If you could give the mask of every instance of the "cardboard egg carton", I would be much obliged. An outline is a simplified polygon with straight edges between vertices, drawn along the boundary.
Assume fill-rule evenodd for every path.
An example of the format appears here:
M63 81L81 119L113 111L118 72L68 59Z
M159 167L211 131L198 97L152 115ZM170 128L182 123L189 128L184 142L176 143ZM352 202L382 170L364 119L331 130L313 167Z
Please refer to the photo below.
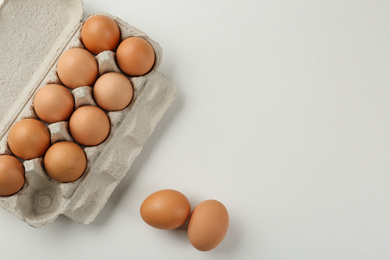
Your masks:
M128 107L120 111L107 113L111 124L111 129L108 138L98 146L82 147L87 157L87 167L82 177L74 182L68 183L59 183L50 178L44 170L42 157L23 161L26 180L24 187L14 195L0 198L0 205L14 215L34 227L41 227L52 222L61 214L79 223L87 224L92 222L104 206L113 191L128 171L157 124L176 96L176 92L172 82L161 73L158 68L161 62L162 51L159 45L144 33L118 18L106 13L94 13L107 15L116 21L121 31L121 40L133 36L143 37L150 42L156 52L156 61L152 71L144 76L136 77L129 77L134 89L133 99ZM0 154L12 154L7 144L7 137L10 127L16 122L25 118L37 118L33 108L33 99L36 92L42 87L51 83L61 83L56 73L56 63L61 54L70 48L84 48L80 39L80 32L83 21L83 0L41 0L37 1L5 0L0 7L0 43L2 55L0 77L1 100L0 105ZM99 67L99 76L108 72L121 72L115 61L115 52L106 51L95 56ZM67 121L47 124L51 137L51 144L65 140L74 141L70 135ZM75 109L84 105L96 105L92 93L92 86L84 86L70 91L75 99Z

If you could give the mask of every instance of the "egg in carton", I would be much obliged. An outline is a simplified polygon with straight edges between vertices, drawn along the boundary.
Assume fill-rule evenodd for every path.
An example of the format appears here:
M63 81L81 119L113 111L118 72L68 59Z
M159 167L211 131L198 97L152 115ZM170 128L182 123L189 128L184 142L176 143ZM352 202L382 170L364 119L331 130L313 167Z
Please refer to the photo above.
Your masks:
M121 34L121 41L134 35L146 39L154 48L156 59L153 69L144 76L128 77L133 86L134 92L132 102L124 110L107 113L111 125L110 134L104 142L96 146L82 147L87 157L87 167L83 175L78 180L68 183L60 183L50 178L44 169L42 157L23 161L26 181L22 189L14 195L0 198L0 205L14 215L34 227L41 227L52 222L61 214L79 223L88 224L92 222L103 208L109 197L129 169L156 126L176 96L176 91L171 81L158 70L162 56L161 46L144 33L116 17L106 13L94 13L87 17L100 14L110 17L118 24ZM70 48L84 48L80 39L80 33L82 25L83 7L82 0L41 0L37 1L5 0L0 7L0 45L4 54L1 62L0 83L2 98L0 129L0 154L12 154L6 142L8 133L13 124L24 118L38 118L33 109L33 98L40 88L51 83L61 84L56 72L56 66L59 56ZM95 56L99 70L99 76L109 72L121 72L115 62L115 52L105 51ZM67 121L47 124L51 137L51 144L64 140L73 141ZM71 91L75 101L75 109L87 105L96 106L92 92L93 86L82 86ZM38 53L28 53L34 50ZM35 48L30 48L31 43Z

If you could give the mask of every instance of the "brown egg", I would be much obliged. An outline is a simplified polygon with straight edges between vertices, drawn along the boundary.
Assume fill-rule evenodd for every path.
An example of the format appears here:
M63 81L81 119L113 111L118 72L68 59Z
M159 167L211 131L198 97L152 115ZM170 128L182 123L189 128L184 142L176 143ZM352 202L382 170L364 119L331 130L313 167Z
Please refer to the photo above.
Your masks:
M134 76L140 76L145 74L149 72L152 68L154 64L155 60L155 55L154 50L150 43L144 39L139 37L129 37L120 43L117 50L116 54L116 58L118 65L122 71L129 75Z
M152 194L145 199L140 208L140 213L142 218L145 222L151 226L156 228L168 230L177 228L184 224L188 217L191 209L190 204L187 198L181 193L175 190L166 189L158 191Z
M122 74L114 72L110 72L105 74L98 78L94 86L93 90L94 98L97 104L102 108L109 111L116 111L124 109L128 105L132 99L133 95L133 88L131 83L127 77Z
M42 156L46 151L50 145L50 133L46 126L40 121L35 119L24 119L15 123L11 128L8 135L8 143L9 147L14 154L18 157L26 160L31 159Z
M0 196L8 196L17 193L23 186L25 182L24 169L23 165L18 159L13 156L7 155L0 155Z
M59 182L65 183L68 182L72 182L80 178L83 174L86 168L87 160L84 152L79 145L72 142L67 141L64 141L53 144L47 151L44 158L44 166L47 173L51 178Z
M98 54L103 51L110 50L112 51L116 49L120 40L120 31L118 26L114 20L107 16L103 15L94 15L86 20L81 30L81 39L85 47L91 52L95 54Z
M194 209L190 217L188 225L188 236L191 243L195 248L201 251L208 251L214 248L220 244L224 238L227 232L229 224L229 218L227 210L223 204L218 201L214 200L206 200L197 205Z
M56 84L49 84L39 89L34 98L33 105L34 103L34 109L39 118L48 123L52 123L67 120L70 116L73 111L74 107L74 100L72 94L64 87L60 85Z
M83 86L91 86L95 81L98 75L98 66L96 61L94 57L91 53L84 49L78 48L74 48L68 50L60 56L57 66L57 73L62 83L66 86L73 89Z
M110 129L110 123L108 118L106 114L100 108L93 106L84 106L77 109L72 115L69 122L69 126L70 132L73 138L78 142L83 145L88 146L92 146L97 145L104 141L107 137L109 133Z

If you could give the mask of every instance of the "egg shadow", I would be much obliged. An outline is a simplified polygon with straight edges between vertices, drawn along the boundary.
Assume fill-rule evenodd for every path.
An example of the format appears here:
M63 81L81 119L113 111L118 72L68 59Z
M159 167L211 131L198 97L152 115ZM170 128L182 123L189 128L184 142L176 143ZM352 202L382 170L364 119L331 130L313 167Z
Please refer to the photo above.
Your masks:
M122 199L125 195L131 188L133 184L137 178L138 174L144 165L147 164L150 157L153 151L153 147L155 147L161 138L170 128L174 120L182 109L183 105L183 97L177 95L171 105L167 110L160 121L157 125L152 134L146 142L143 148L138 156L137 156L128 172L125 175L108 200L106 204L100 213L97 217L90 225L97 226L102 225L108 221L115 209L120 203Z
M172 230L168 230L167 235L168 235L172 238L169 238L175 241L175 243L180 244L183 246L191 246L191 244L188 238L187 231L189 219L187 219L185 223L181 226L177 228Z
M239 228L239 225L234 217L230 216L229 217L229 227L227 232L222 242L214 249L211 251L214 251L219 255L228 257L234 254L234 252L238 250L240 244L241 230L243 230Z

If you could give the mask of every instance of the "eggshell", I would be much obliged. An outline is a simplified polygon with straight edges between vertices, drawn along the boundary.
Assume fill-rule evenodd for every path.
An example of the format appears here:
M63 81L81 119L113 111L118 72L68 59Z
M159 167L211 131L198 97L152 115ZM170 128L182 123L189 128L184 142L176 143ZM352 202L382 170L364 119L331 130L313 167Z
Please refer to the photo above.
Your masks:
M44 163L45 169L48 175L53 179L59 182L65 183L68 182L72 182L80 178L86 169L87 161L85 154L81 147L74 143L66 141L64 141L53 144L47 151L44 158Z
M104 111L97 107L93 106L84 106L77 109L72 115L69 122L69 126L70 132L73 138L79 143L86 146L94 146L99 144L103 142L107 137L110 131L110 122L107 116Z
M133 87L130 81L127 77L122 74L114 72L110 72L103 75L99 77L94 86L93 90L94 98L97 104L102 108L109 111L118 111L124 109L131 102L133 95Z
M103 51L110 50L112 51L116 49L120 40L120 31L118 26L114 20L107 16L103 15L94 15L86 20L81 30L81 39L85 47L91 52L95 54L98 54Z
M23 186L25 182L24 169L23 165L18 159L13 156L7 155L0 155L0 196L8 196L17 193Z
M48 123L53 123L67 120L70 116L73 111L74 107L74 100L72 95L69 90L60 85L56 84L49 84L39 89L34 98L33 105L35 111L39 118Z
M153 48L150 43L146 40L140 37L129 37L120 43L117 50L116 55L118 65L122 71L129 75L134 76L140 76L145 74L149 72L152 68L155 62L155 53Z
M8 135L8 143L9 147L14 154L18 157L26 160L31 159L42 156L46 151L50 145L50 133L48 129L41 121L34 119L24 119L15 123L11 128Z
M201 251L208 251L216 247L221 243L225 236L227 232L229 224L229 217L228 212L226 208L223 204L218 201L214 200L206 200L197 205L194 209L190 217L188 225L188 236L191 243L195 248Z
M57 73L59 78L64 85L72 89L83 86L91 86L95 81L98 75L98 67L97 62L94 57L91 53L84 49L78 48L73 48L68 50L60 56L57 65Z
M175 190L167 189L165 190L161 190L154 193L147 197L142 204L140 209L140 213L143 220L148 224L153 227L167 230L174 229L183 225L188 218L191 209L190 204L187 198L181 193Z

